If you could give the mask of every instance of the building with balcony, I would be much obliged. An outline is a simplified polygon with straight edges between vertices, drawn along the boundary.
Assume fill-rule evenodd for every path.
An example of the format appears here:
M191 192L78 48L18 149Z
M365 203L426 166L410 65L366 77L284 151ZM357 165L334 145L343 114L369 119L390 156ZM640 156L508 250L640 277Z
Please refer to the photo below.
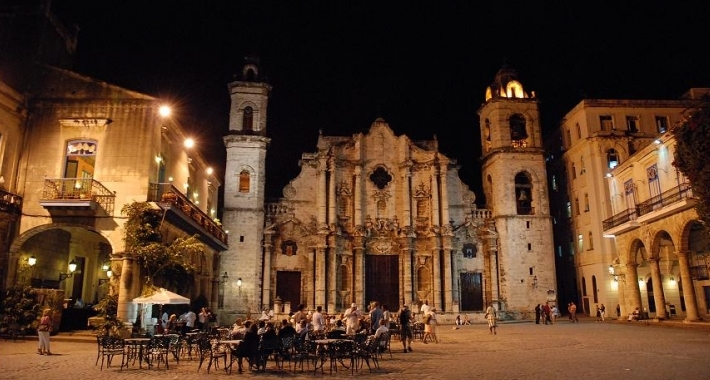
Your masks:
M685 178L672 166L673 146L668 131L681 120L685 111L706 89L692 89L682 98L670 100L635 100L585 99L566 114L559 127L547 140L549 182L555 227L555 247L558 258L558 270L564 267L574 270L574 277L562 281L567 289L560 292L579 301L584 312L593 316L597 305L605 304L608 316L625 316L636 308L646 309L652 317L666 318L669 313L693 320L698 318L697 310L684 307L682 288L695 289L699 295L703 294L698 283L693 283L687 274L680 283L681 274L693 265L692 255L680 260L688 250L690 231L697 231L690 187ZM685 270L678 266L685 260Z
M140 295L146 282L144 268L124 247L126 217L122 210L133 202L147 202L162 215L158 230L166 244L177 238L196 235L203 246L202 253L190 259L197 269L177 291L203 305L218 304L218 254L227 248L227 235L216 220L220 182L197 147L190 148L182 143L190 137L179 119L160 114L165 101L73 72L64 58L72 56L75 35L50 13L47 1L16 4L2 9L4 18L14 22L4 24L1 45L4 51L19 43L18 51L34 48L45 51L47 46L64 47L61 60L46 55L40 63L19 54L1 62L0 93L0 229L2 288L19 285L62 290L64 298L81 299L88 304L96 302L109 292L119 292L119 318L133 323L138 315L132 299ZM26 28L12 28L20 25L36 25L35 36ZM161 286L163 280L157 276L153 285Z

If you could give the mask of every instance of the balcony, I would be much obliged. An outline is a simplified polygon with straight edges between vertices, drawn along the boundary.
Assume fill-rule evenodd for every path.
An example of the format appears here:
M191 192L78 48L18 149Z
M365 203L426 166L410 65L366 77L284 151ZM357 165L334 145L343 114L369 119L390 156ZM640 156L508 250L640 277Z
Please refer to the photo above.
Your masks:
M0 189L0 211L8 214L15 215L21 214L23 198L18 195Z
M39 202L42 206L51 211L59 209L84 210L90 210L95 211L100 207L109 215L113 215L115 204L115 192L112 192L99 182L93 179L87 178L61 178L59 179L45 179L41 198Z
M636 205L636 207L625 210L603 221L603 230L605 235L615 235L637 227L643 222L652 222L661 219L689 208L694 207L695 203L695 199L692 194L692 190L689 183L683 183L676 187Z
M227 233L210 217L190 201L185 194L179 191L170 183L152 183L151 182L147 202L154 202L166 211L166 219L191 234L196 233L200 236L200 240L217 250L226 250L228 247Z

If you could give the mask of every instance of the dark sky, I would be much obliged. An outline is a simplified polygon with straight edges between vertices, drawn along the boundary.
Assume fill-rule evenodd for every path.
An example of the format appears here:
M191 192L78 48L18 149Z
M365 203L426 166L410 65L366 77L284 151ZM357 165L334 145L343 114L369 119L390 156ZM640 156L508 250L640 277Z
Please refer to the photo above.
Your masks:
M583 98L674 99L691 87L710 87L710 2L664 2L660 5L630 1L594 2L496 1L494 5L480 5L473 1L459 1L457 6L444 1L274 1L54 0L53 9L61 18L80 27L77 59L73 70L110 83L174 101L186 123L211 156L223 166L224 148L221 137L227 132L229 101L227 85L240 70L245 56L256 53L273 89L269 105L268 134L272 139L267 160L267 197L281 197L281 188L299 173L298 160L303 152L314 152L319 129L326 135L350 135L367 130L376 117L383 117L397 134L406 134L415 140L438 138L441 152L459 161L462 179L480 196L478 108L484 100L484 90L504 63L516 69L526 91L535 91L541 102L542 122L546 131L556 127L563 115Z

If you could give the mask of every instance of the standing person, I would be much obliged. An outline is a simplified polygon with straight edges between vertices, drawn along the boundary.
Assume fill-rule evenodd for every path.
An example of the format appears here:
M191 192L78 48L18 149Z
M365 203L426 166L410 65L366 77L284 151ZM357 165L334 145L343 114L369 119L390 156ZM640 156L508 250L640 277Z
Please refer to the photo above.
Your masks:
M428 336L431 341L432 339L435 343L439 343L436 333L436 329L438 325L438 322L436 318L436 309L432 307L427 314L425 318L427 321L425 325L425 333L423 339L423 341L426 345Z
M211 312L210 314L209 310L205 307L202 307L200 312L198 316L198 327L200 330L207 331L208 329L210 317Z
M384 304L382 306L383 319L386 321L386 325L389 329L391 318L391 313L390 313L388 305Z
M162 314L161 319L161 323L163 331L161 332L165 332L167 330L168 326L169 318L170 318L168 313L166 309Z
M493 303L490 303L487 309L486 308L486 312L485 316L488 321L489 330L491 334L497 335L497 312L495 308L493 307Z
M314 332L319 331L324 331L325 327L325 321L324 317L322 313L322 306L317 306L315 311L312 316L311 321L312 326Z
M601 322L604 322L605 320L605 308L604 304L601 304L600 309L600 318Z
M352 303L350 308L345 311L344 316L346 320L346 335L352 335L356 334L360 326L360 322L359 321L362 316L362 312L358 309L356 304Z
M535 308L535 322L536 324L540 324L540 318L542 309L540 304L537 304Z
M407 351L412 352L411 345L413 335L411 327L411 313L407 305L403 305L400 310L398 318L400 327L400 339L403 345L404 350L405 354Z
M307 318L307 315L305 309L306 308L305 304L299 304L296 312L293 316L293 324L298 330L298 326L300 326L300 324L301 320Z
M51 310L46 308L43 312L37 331L38 331L38 337L39 341L38 346L38 355L52 355L50 348L50 334L52 329L52 325Z
M571 301L569 309L570 315L570 320L573 322L579 322L577 317L576 314L577 307L575 303Z
M542 313L541 318L542 316L545 325L551 324L551 310L550 306L546 303L545 303L542 308Z
M183 335L188 332L192 331L195 327L195 324L197 319L197 315L191 309L187 309L189 310L185 313L185 323L183 329Z
M555 324L557 319L560 315L559 309L556 305L554 303L551 311L552 319L552 324Z
M420 311L422 316L422 319L426 318L427 313L429 312L431 308L428 303L428 300L425 300L421 307Z
M372 306L372 308L369 313L370 319L370 330L371 334L375 334L374 333L379 327L379 322L383 317L383 313L377 301L375 301Z

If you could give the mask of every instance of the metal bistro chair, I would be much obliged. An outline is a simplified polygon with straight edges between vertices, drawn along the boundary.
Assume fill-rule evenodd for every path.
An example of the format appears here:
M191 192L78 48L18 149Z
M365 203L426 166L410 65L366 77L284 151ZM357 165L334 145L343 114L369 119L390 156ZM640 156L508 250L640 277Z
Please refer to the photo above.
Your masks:
M106 368L110 367L115 356L121 356L121 370L125 364L125 342L120 338L108 336L102 336L100 345L101 365L100 369L103 370L104 364L106 362Z
M157 368L160 368L160 363L164 361L166 369L169 369L169 365L168 361L170 352L170 346L172 338L171 336L163 336L161 337L153 337L148 345L146 355L148 359L149 368L153 366L153 365L157 365Z
M382 358L384 352L388 351L390 355L390 358L392 358L392 355L390 347L391 339L391 334L388 332L381 334L381 335L378 342L378 349L377 351L379 355L379 358Z
M199 356L200 360L197 371L199 372L204 362L208 359L207 374L213 365L216 370L218 368L219 360L222 359L225 372L229 371L226 363L227 359L228 347L224 344L220 344L218 340L211 339L204 335L199 341Z

